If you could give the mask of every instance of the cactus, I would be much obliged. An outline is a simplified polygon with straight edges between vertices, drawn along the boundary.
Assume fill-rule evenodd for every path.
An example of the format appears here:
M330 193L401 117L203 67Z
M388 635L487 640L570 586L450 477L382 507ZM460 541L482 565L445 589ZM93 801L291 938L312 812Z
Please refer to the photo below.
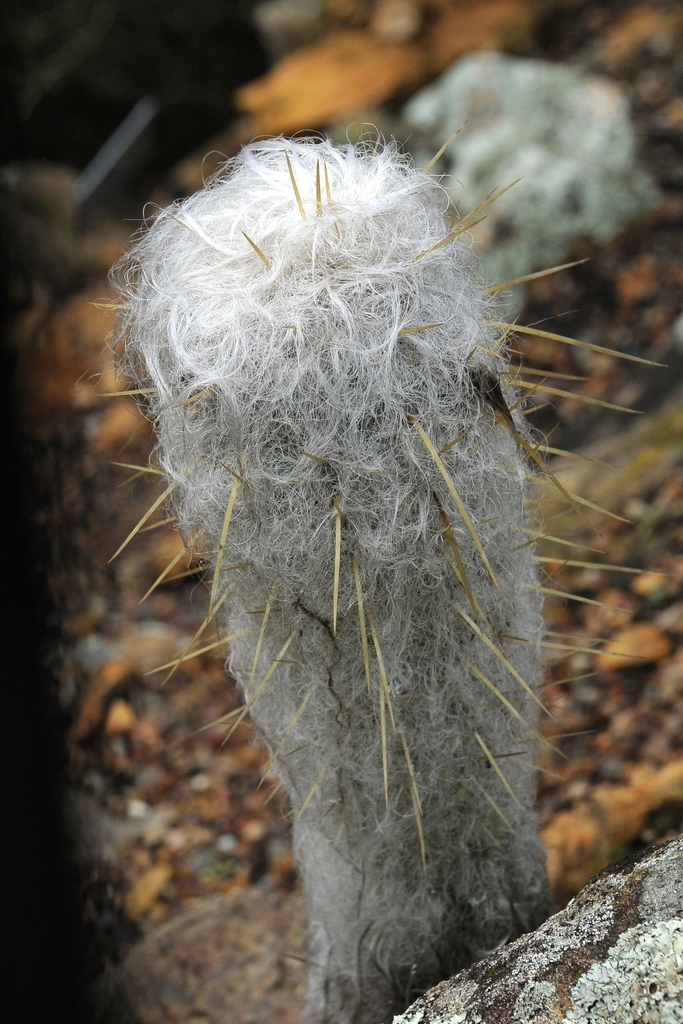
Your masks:
M169 481L166 493L184 539L211 562L209 610L203 626L218 622L230 647L229 667L246 697L231 726L250 712L292 803L294 842L309 910L311 934L307 1017L310 1024L379 1024L406 1007L419 992L542 921L550 909L533 801L542 618L537 569L525 536L529 466L540 462L509 378L505 325L495 325L494 291L481 282L465 229L476 214L450 226L444 189L391 144L378 148L279 138L246 146L200 193L161 212L115 271L124 302L118 331L122 364L156 424L158 461Z

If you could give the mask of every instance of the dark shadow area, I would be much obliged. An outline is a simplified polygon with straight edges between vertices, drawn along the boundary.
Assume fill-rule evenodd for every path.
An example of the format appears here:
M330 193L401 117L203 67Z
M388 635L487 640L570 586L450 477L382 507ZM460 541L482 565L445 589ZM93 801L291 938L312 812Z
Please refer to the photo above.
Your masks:
M4 863L1 884L0 945L2 949L5 1012L13 1024L85 1024L90 1019L82 999L81 942L66 855L66 838L61 815L61 791L64 763L61 729L51 699L49 673L44 662L48 614L44 593L44 576L39 570L28 508L27 451L18 429L13 390L14 360L5 343L8 317L7 274L0 280L0 357L2 392L0 403L3 467L0 497L4 543L0 629L3 671L0 710L2 720L0 810L3 832Z
M144 0L57 0L6 0L0 14L0 102L5 126L0 140L0 161L45 159L82 169L141 98L150 94L159 100L154 152L150 156L146 179L137 183L143 192L150 180L222 128L235 116L230 98L235 88L265 71L266 59L249 22L250 3L212 0Z

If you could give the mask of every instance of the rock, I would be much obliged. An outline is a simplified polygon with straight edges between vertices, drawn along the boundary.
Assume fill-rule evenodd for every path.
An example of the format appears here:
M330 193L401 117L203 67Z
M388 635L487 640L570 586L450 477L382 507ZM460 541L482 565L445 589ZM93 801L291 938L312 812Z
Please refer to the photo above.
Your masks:
M646 1024L680 1024L683 1020L683 837L618 862L595 877L569 905L536 930L497 951L421 996L405 1013L394 1018L394 1024Z
M317 39L324 31L323 5L322 0L264 0L253 7L252 18L258 34L272 61L276 61L288 53Z
M418 33L420 28L422 13L420 6L415 0L376 0L370 22L370 29L376 38L382 42L402 42L414 38Z
M201 899L143 939L117 968L110 970L96 982L91 993L96 1024L229 1024L298 1024L303 1000L305 967L306 916L302 898L299 893L287 894L253 889Z
M461 214L466 214L491 192L521 178L517 185L486 210L486 218L473 233L479 242L485 274L500 283L561 262L574 239L585 238L601 244L612 239L626 222L656 204L659 192L647 174L637 166L636 147L627 100L616 83L596 76L586 76L568 66L490 52L469 56L454 63L434 84L417 94L404 109L404 116L415 128L432 133L435 151L466 121L461 133L444 155L442 165L450 177L445 186Z

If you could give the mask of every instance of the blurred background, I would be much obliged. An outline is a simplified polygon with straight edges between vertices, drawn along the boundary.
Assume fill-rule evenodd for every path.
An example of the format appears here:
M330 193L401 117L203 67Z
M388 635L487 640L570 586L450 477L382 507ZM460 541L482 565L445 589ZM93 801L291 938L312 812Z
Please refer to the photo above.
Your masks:
M544 696L555 717L546 730L565 757L543 754L539 763L539 810L551 884L559 907L610 860L683 831L683 6L660 0L150 0L6 0L0 13L0 233L2 252L3 501L6 507L3 637L5 731L1 819L13 861L3 878L8 978L22 1008L15 1021L188 1022L297 1021L304 978L305 924L283 799L246 722L228 738L215 721L239 703L218 647L185 660L167 682L159 667L185 650L205 612L201 572L160 510L116 561L109 558L160 492L157 478L146 470L152 446L151 430L130 397L102 397L121 388L107 346L115 317L107 273L146 214L192 192L245 142L262 135L326 132L338 142L395 138L423 166L464 126L435 164L457 217L465 217L492 192L520 179L471 227L483 274L501 285L566 262L566 270L502 288L500 316L581 340L588 348L569 347L537 335L518 335L513 346L519 386L528 392L528 410L565 485L592 503L582 521L540 486L537 505L552 538L541 541L549 628ZM647 362L613 359L611 351Z

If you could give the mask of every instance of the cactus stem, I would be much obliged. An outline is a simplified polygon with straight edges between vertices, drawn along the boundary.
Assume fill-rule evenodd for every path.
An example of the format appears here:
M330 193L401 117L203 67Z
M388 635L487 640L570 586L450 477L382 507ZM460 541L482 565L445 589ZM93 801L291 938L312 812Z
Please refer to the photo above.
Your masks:
M451 602L456 611L479 637L522 687L529 696L536 702L543 712L552 717L543 703L533 690L505 655L458 604ZM536 586L530 584L529 587Z
M296 816L295 821L298 822L301 818L309 805L320 786L326 774L330 764L324 764L301 806Z
M404 732L400 731L399 735L402 743L406 763L410 780L411 797L413 802L415 813L414 818L417 832L423 870L426 874L427 864L426 847L422 825L422 816L423 810L415 775L413 764L408 745Z
M368 694L371 695L371 677L369 661L369 653L366 627L364 606L359 566L355 555L352 555L352 560L356 591L362 651Z
M262 614L262 621L257 642L249 678L249 683L250 687L253 682L258 664L264 636L271 610L276 588L277 588L277 580L273 585L264 610Z
M267 763L264 769L263 778L267 775L271 768L276 762L283 750L287 740L296 726L308 702L315 691L312 687L305 696L299 707L290 721L276 749Z
M215 603L218 589L223 558L229 527L240 482L239 478L235 475L226 508L220 537L211 589L209 605L210 612Z
M254 705L267 685L276 670L297 634L297 630L293 630L288 639L279 652L272 661L268 669L253 693L246 703L236 722L235 722L226 736L226 741L243 720ZM247 630L242 630L241 633L247 632Z
M474 424L471 424L451 441L446 444L442 449L440 449L438 454L441 456L445 454L449 451L469 434L473 428Z
M474 777L472 780L485 798L507 827L515 836L519 835L496 801L484 786Z
M536 730L540 697L542 595L522 588L540 575L520 528L545 497L552 517L573 510L557 492L532 491L523 474L539 473L533 458L493 417L499 415L531 445L532 431L512 404L550 376L523 373L520 345L487 322L498 315L461 235L486 213L498 190L464 217L446 215L439 181L416 168L394 144L335 147L330 141L277 139L251 145L223 169L213 186L163 213L116 271L132 310L121 314L116 339L133 386L155 384L160 392L143 404L157 427L160 463L178 485L171 499L183 539L201 529L200 552L208 567L209 630L181 656L193 657L216 636L244 630L229 646L229 665L246 702L219 722L225 742L250 712L291 800L294 838L312 920L307 1024L371 1024L403 1009L414 993L541 920L549 908L533 799L534 774L527 754L505 763L497 758L546 742ZM272 263L265 275L254 262L253 239ZM516 803L489 761L496 761L521 805ZM505 630L531 642L507 644ZM491 791L483 796L472 780L480 779ZM209 384L216 390L204 401L197 400Z
M433 443L417 420L408 418L417 431L424 445L434 461L446 484L453 500L479 553L492 581L500 592L500 587L473 523L448 471Z
M478 731L474 730L474 735L477 742L483 751L492 768L493 768L505 789L507 790L513 801L520 809L522 805L510 784L507 778L497 762L497 758L493 755Z

